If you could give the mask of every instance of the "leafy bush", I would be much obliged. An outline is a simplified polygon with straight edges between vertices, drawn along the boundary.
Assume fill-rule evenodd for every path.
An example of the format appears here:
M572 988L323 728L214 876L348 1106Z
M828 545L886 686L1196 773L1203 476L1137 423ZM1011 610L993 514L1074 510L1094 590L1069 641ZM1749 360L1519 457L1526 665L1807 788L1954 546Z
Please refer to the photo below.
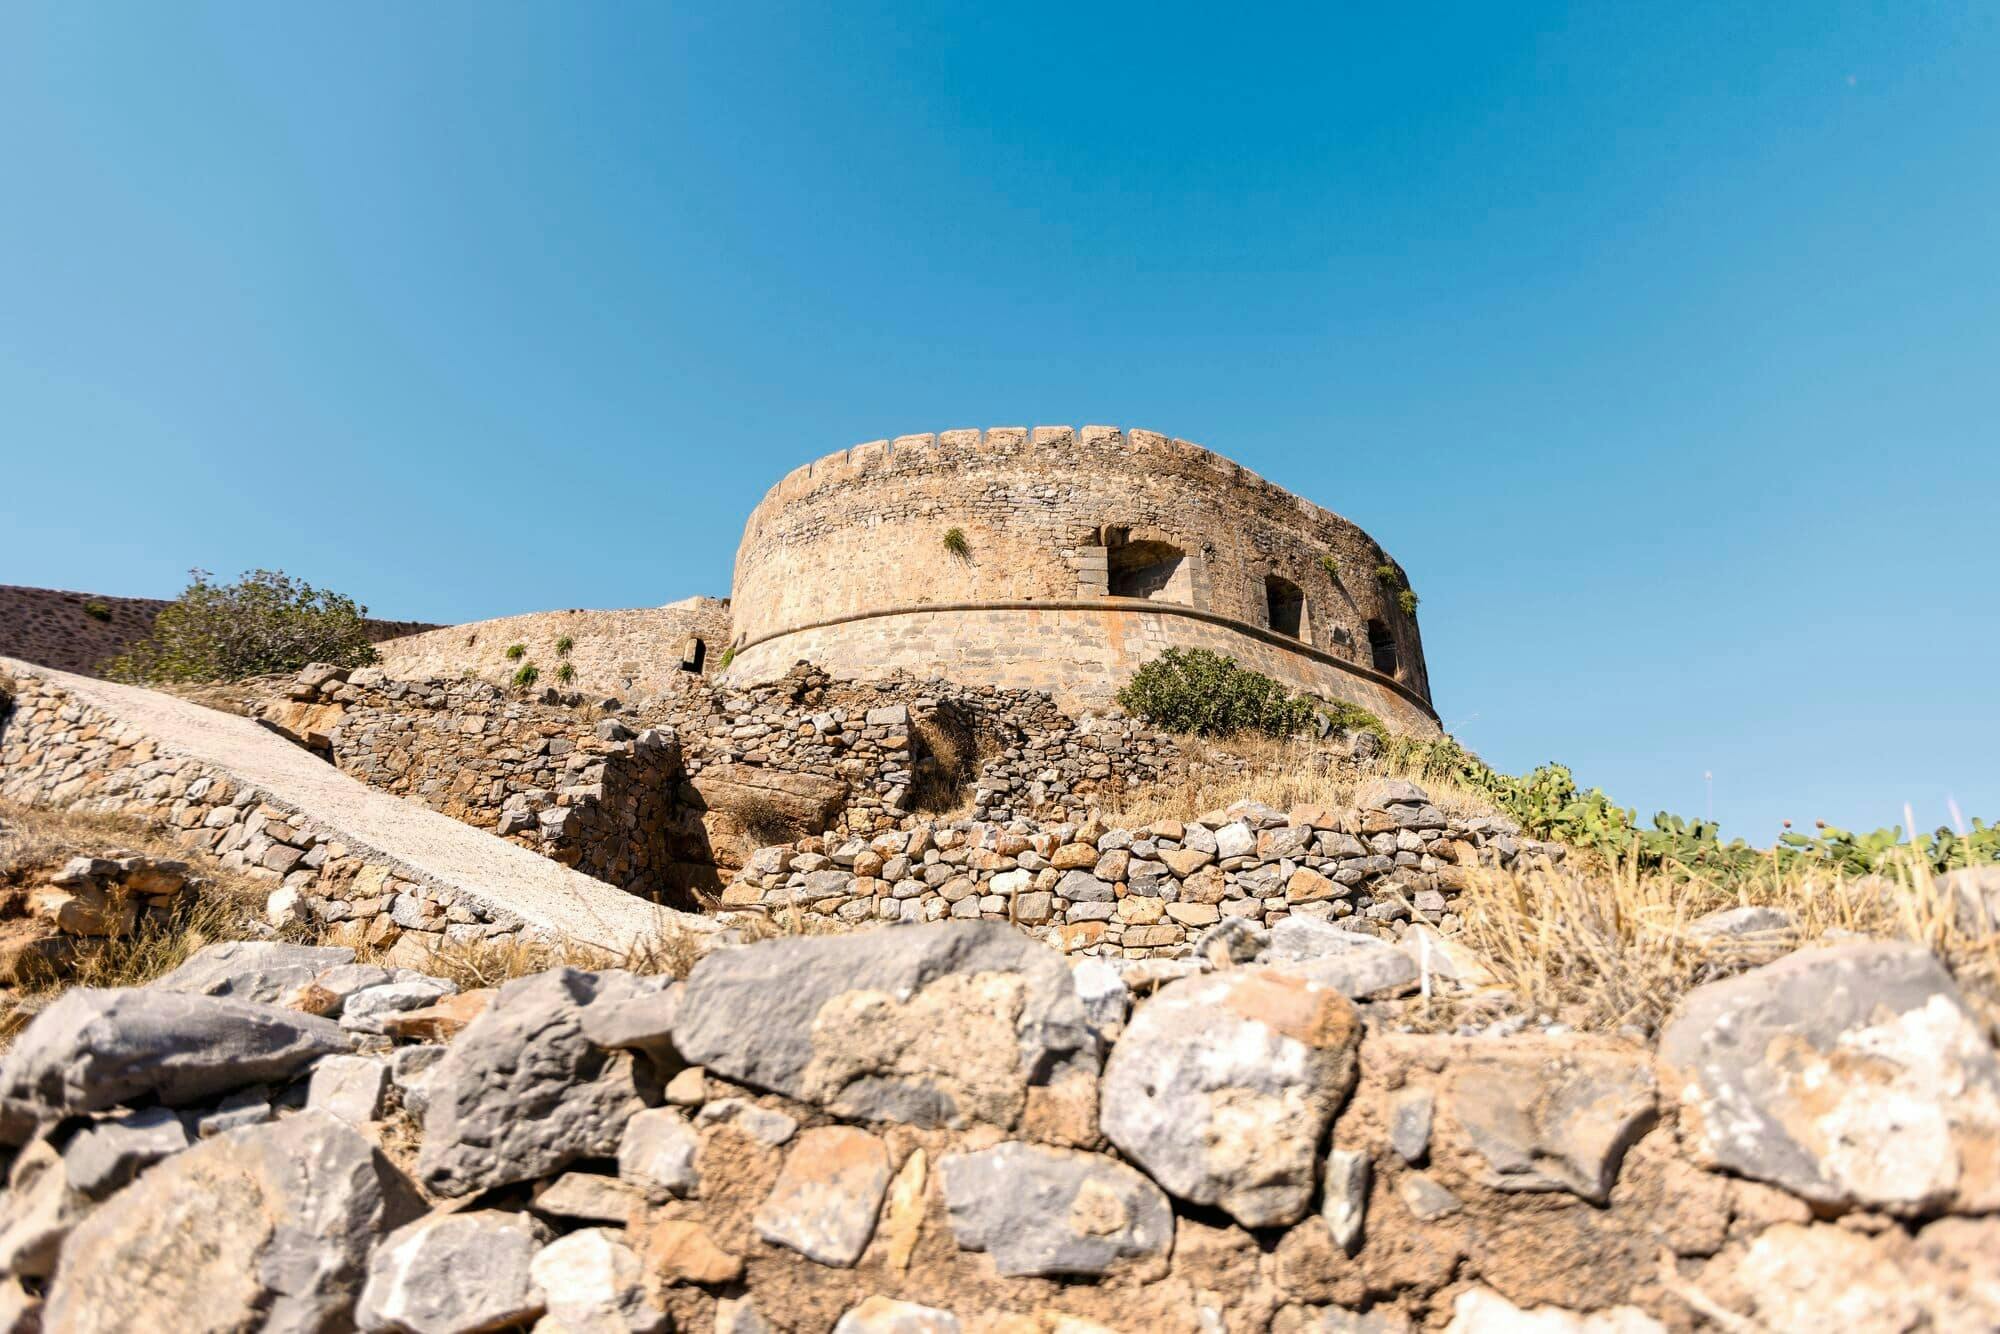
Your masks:
M533 662L525 663L516 670L511 679L514 686L522 688L527 688L533 686L539 678L539 669Z
M508 646L504 651L504 656L510 661L518 661L525 657L526 649L525 644L517 642Z
M1338 559L1331 554L1322 554L1319 558L1320 567L1332 578L1338 580L1340 576L1340 565Z
M1376 565L1375 574L1378 582L1388 586L1397 586L1401 584L1401 578L1395 566L1386 562Z
M112 608L102 600L94 599L84 603L82 607L83 612L91 618L103 622L107 622L111 619Z
M576 673L574 665L568 661L561 661L555 670L555 676L558 681L566 685L574 681Z
M1533 837L1563 842L1615 865L1635 861L1641 870L1679 869L1727 884L1808 865L1853 876L1870 872L1905 854L1935 873L2000 859L2000 828L1975 819L1965 835L1943 827L1911 844L1901 829L1881 829L1861 836L1821 825L1817 834L1785 833L1771 850L1758 850L1740 838L1722 842L1717 824L1658 811L1647 829L1638 825L1635 811L1616 806L1600 789L1581 790L1568 767L1550 762L1518 778L1499 772L1450 738L1429 741L1399 736L1390 744L1388 760L1395 769L1427 779L1448 781L1483 793Z
M574 640L569 634L562 634L555 642L555 653L560 658L567 658L574 646Z
M1307 696L1295 695L1274 679L1239 666L1233 659L1208 650L1171 648L1141 668L1117 695L1119 703L1136 716L1164 729L1208 736L1226 736L1248 731L1283 737L1305 730L1322 716L1330 726L1350 731L1368 730L1387 737L1379 719L1363 708L1342 702L1327 706Z
M962 559L969 559L970 555L969 542L964 532L959 527L951 527L943 534L942 543L947 552Z
M159 613L148 636L105 665L111 679L135 682L227 681L254 675L295 671L314 661L352 668L376 661L365 621L366 608L347 597L291 579L281 571L252 570L230 586L212 583L208 572L196 569L186 590Z
M1413 616L1418 607L1420 600L1413 590L1405 588L1397 595L1397 604L1404 614Z

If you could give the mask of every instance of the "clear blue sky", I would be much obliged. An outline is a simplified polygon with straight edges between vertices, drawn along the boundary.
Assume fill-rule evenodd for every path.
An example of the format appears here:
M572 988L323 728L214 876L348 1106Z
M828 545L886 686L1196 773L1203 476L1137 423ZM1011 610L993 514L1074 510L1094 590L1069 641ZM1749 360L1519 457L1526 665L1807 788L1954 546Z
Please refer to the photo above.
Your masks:
M1509 769L1559 757L1628 806L1702 814L1706 770L1726 829L1765 842L1781 817L1873 825L2000 810L2000 536L2000 8L1990 3L1210 7L542 4L112 5L15 1L0 17L0 581L171 597L187 569L274 566L359 596L379 615L455 621L547 607L644 605L726 589L742 517L768 484L803 459L880 436L966 425L1110 422L1194 438L1359 521L1405 564L1417 589L1438 709L1461 737Z

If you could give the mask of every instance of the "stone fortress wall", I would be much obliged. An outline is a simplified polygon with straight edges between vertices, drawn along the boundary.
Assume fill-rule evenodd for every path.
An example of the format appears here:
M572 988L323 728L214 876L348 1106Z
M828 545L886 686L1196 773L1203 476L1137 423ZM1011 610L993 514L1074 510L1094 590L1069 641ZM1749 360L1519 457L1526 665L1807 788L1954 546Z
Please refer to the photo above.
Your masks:
M508 681L523 664L534 663L544 685L560 684L556 672L563 661L574 667L574 687L628 697L676 693L692 679L717 671L731 634L728 600L696 596L658 607L611 610L556 610L516 615L436 629L376 644L380 665L390 676L412 680L464 677L495 683ZM518 660L507 657L508 647L518 644L525 650ZM573 641L566 655L557 651L563 635Z
M1299 689L1360 704L1401 729L1436 735L1418 625L1397 603L1407 578L1362 529L1202 447L1147 431L1088 426L956 430L871 442L804 465L778 483L751 514L737 558L731 604L735 635L730 681L765 680L806 659L839 675L867 678L898 670L1049 691L1066 704L1101 703L1149 659L1171 646L1211 648Z

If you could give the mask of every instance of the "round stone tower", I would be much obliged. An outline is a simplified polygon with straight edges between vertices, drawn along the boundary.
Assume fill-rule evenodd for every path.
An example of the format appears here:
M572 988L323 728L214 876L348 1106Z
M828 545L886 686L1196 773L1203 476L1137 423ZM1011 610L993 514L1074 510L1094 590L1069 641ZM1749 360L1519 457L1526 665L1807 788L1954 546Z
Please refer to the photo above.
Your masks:
M1403 610L1404 573L1362 529L1200 446L1147 431L1091 426L954 430L865 443L798 468L771 489L749 517L734 567L731 681L768 680L804 658L843 676L866 678L894 671L1047 690L1069 703L1102 704L1143 664L1168 647L1210 648L1300 690L1361 704L1398 729L1437 734L1415 614Z

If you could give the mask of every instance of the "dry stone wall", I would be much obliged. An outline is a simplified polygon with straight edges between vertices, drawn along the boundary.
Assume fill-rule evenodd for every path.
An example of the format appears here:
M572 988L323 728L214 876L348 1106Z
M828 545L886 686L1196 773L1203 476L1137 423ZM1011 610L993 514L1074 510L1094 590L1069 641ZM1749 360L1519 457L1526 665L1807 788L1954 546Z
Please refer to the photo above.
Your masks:
M378 669L308 669L266 716L280 729L328 755L344 772L647 897L683 903L690 889L718 889L755 847L823 831L870 837L912 821L926 805L968 806L980 818L1079 818L1102 793L1158 780L1179 761L1174 743L1120 718L1066 715L1042 694L926 681L840 682L804 664L776 681L738 690L700 685L631 707L545 689L529 695L470 680L403 681Z
M1448 818L1413 783L1379 779L1363 785L1353 809L1300 806L1286 813L1249 801L1188 821L1172 820L1137 829L1116 827L1094 818L1064 823L977 820L925 821L867 838L832 835L759 851L721 897L724 907L767 913L830 916L847 923L988 920L1008 922L1068 953L1138 958L1187 956L1207 933L1228 921L1255 929L1300 916L1394 939L1416 924L1453 931L1459 890L1473 867L1510 868L1525 859L1562 860L1564 848L1521 837L1518 827L1503 817Z
M746 680L807 656L846 676L870 670L887 641L914 634L947 656L962 638L968 650L953 661L967 679L995 679L1105 697L1141 658L1121 645L1118 618L1129 603L1151 603L1154 633L1174 642L1198 625L1222 629L1231 643L1262 644L1293 659L1284 675L1336 692L1372 682L1385 717L1424 730L1435 728L1416 620L1398 604L1408 579L1361 529L1201 447L1151 432L1092 426L956 430L873 442L816 461L785 477L752 512L738 555L731 603L739 655L731 674ZM1089 672L1034 678L1034 664L1061 634L1016 634L1017 625L973 623L957 634L955 612L1079 604L1099 610ZM874 621L927 608L955 609L935 620L885 627ZM1377 671L1376 642L1396 663ZM1061 626L1071 633L1094 624L1077 616ZM810 653L789 641L810 629ZM981 674L988 661L1009 675ZM895 668L915 665L892 654Z
M39 671L24 663L0 661L0 795L23 804L124 813L160 822L182 842L272 885L274 917L308 913L372 943L426 956L441 942L529 937L561 938L623 949L670 927L711 931L705 920L666 912L514 848L486 841L441 816L419 811L337 773L250 722L151 692Z
M0 1307L20 1329L175 1330L198 1308L211 1328L699 1331L726 1334L1640 1334L1973 1331L2000 1327L1991 1260L2000 1250L2000 1065L1984 1027L1939 960L1915 942L1857 941L1802 951L1689 993L1659 1038L1487 1029L1437 1036L1396 1031L1430 999L1382 1000L1353 985L1355 948L1389 948L1320 924L1231 941L1177 975L1063 957L994 923L951 922L713 948L683 979L562 968L467 993L443 979L356 964L350 952L268 943L214 945L146 989L74 990L40 1013L0 1060L0 1143L17 1147L0 1204Z

